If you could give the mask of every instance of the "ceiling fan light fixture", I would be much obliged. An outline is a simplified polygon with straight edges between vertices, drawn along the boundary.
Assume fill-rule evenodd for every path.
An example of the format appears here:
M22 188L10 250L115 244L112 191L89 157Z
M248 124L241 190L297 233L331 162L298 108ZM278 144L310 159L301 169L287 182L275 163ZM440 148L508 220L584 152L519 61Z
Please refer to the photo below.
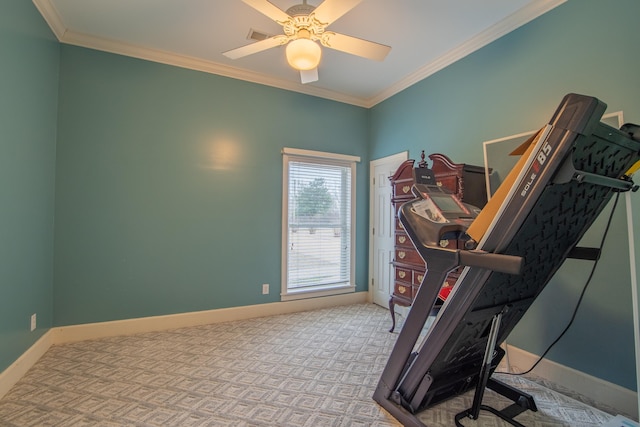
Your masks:
M307 38L299 38L288 43L286 50L286 57L290 66L297 70L311 70L317 67L320 61L322 53L320 46L315 42Z

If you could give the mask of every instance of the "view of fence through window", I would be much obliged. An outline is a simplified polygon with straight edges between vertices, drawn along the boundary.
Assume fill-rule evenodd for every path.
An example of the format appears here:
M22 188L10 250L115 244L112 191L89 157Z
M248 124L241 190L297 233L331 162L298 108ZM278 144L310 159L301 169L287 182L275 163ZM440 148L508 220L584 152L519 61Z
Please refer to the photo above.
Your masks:
M321 287L349 283L350 277L351 171L350 166L301 161L289 161L288 199L288 220L287 281L289 290L307 287Z

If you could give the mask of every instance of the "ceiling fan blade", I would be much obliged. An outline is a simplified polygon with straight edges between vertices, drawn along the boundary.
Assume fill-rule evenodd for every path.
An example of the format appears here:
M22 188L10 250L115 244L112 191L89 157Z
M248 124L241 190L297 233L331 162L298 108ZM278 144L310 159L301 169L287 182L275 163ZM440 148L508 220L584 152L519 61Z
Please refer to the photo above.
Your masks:
M354 37L331 32L325 32L321 41L322 45L330 48L373 60L380 61L384 60L384 59L391 49L391 47L377 43Z
M301 83L304 84L313 82L318 81L318 70L319 69L316 68L309 70L300 70Z
M353 8L363 0L326 0L318 6L314 11L315 17L321 22L328 25L335 21Z
M231 59L236 59L266 50L270 48L285 44L288 40L286 36L279 35L273 37L234 49L224 52L223 51L223 55Z
M278 22L282 22L286 21L290 19L289 15L267 0L242 0L244 2L268 17Z

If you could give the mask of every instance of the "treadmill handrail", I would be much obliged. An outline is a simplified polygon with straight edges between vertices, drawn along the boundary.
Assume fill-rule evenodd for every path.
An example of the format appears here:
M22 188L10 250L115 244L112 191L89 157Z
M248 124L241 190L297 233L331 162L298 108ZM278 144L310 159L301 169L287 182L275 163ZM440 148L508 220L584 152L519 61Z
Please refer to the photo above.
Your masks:
M459 250L459 259L460 265L465 266L481 268L490 270L496 272L518 275L521 274L524 263L524 258L519 256L492 253L479 250Z

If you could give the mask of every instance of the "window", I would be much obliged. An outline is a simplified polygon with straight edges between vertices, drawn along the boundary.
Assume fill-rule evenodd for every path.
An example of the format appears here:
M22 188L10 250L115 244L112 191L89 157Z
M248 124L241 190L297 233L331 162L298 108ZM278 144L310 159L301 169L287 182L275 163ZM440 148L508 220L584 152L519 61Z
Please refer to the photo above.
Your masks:
M354 245L355 183L355 164L359 161L359 157L286 148L283 151L283 180L282 299L287 300L351 292L355 290L353 249Z

